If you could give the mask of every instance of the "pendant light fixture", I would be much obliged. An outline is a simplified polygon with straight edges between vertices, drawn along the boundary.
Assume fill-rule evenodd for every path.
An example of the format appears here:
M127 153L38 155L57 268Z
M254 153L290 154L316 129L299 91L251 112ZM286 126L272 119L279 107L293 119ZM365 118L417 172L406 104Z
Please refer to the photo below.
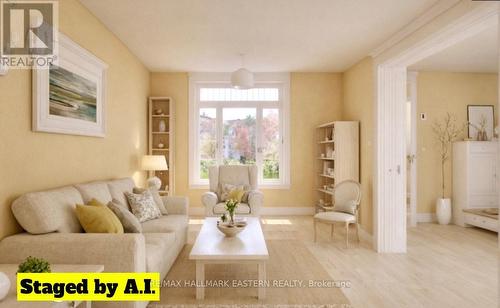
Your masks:
M240 54L241 58L242 67L231 74L231 84L233 88L240 89L248 89L253 88L254 84L254 77L253 73L248 70L244 67L244 54Z

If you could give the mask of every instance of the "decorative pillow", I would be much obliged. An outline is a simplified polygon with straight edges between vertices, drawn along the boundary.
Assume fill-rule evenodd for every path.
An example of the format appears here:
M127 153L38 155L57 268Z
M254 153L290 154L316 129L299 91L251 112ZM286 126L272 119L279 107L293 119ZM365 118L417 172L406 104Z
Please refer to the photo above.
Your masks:
M137 194L141 194L145 192L145 191L149 191L151 194L154 200L162 215L168 215L168 212L165 206L157 189L153 188L146 189L142 188L138 188L136 186L133 190L133 193Z
M138 219L140 223L161 217L162 215L154 200L152 195L149 191L145 191L145 192L141 194L137 194L126 192L125 193L129 202L132 212Z
M83 205L77 204L75 209L77 217L86 233L124 233L123 227L120 221L114 213L107 207L96 200L92 199L87 205Z
M138 219L128 210L125 207L121 202L116 199L114 199L107 204L108 208L115 214L120 221L123 227L125 233L142 233L142 227Z
M352 201L348 201L342 204L335 204L333 208L333 211L342 212L350 214L355 215L357 207L356 202L351 200Z
M243 191L242 195L239 199L240 202L246 202L248 198L248 193L249 187L246 185L236 185L221 183L220 186L220 191L219 195L220 201L224 202L229 199L234 199L235 195L237 197L239 193L234 192L236 191ZM232 197L230 197L231 193L233 193Z
M231 191L230 191L227 199L230 199L235 200L239 203L242 202L242 197L244 196L245 192L244 190L240 189L235 189Z

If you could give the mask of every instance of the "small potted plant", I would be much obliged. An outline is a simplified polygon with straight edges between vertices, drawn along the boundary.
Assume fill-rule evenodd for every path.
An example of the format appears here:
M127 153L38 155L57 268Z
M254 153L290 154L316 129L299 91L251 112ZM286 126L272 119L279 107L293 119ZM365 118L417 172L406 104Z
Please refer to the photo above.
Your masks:
M234 217L235 211L239 203L237 200L232 199L228 199L225 203L225 208L228 213L229 213L230 220L230 224L234 224Z
M19 265L17 273L49 273L52 271L51 270L49 262L43 259L29 256L26 260Z

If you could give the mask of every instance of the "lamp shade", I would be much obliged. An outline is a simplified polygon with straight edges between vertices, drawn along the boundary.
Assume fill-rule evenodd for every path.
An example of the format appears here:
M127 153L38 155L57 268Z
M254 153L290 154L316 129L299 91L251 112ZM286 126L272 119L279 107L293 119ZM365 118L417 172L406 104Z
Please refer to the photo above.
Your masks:
M231 86L237 89L248 89L253 88L254 84L254 77L253 73L248 70L244 68L240 68L231 74Z
M144 170L148 171L163 170L168 170L168 167L167 162L165 156L161 155L144 155L142 158L141 165L141 169Z

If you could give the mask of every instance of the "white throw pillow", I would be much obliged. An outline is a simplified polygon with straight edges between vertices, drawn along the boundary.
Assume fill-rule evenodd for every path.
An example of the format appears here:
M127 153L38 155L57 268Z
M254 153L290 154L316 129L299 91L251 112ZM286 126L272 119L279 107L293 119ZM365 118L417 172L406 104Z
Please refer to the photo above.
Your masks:
M148 190L140 194L136 194L127 192L125 193L129 202L132 212L137 218L141 223L150 220L158 218L162 216L162 214L159 209L154 200L152 195Z
M133 190L133 193L138 194L140 194L146 191L149 191L151 194L157 206L162 214L163 215L168 215L168 212L165 206L157 189L155 188L143 189L145 188L139 188L135 187Z

